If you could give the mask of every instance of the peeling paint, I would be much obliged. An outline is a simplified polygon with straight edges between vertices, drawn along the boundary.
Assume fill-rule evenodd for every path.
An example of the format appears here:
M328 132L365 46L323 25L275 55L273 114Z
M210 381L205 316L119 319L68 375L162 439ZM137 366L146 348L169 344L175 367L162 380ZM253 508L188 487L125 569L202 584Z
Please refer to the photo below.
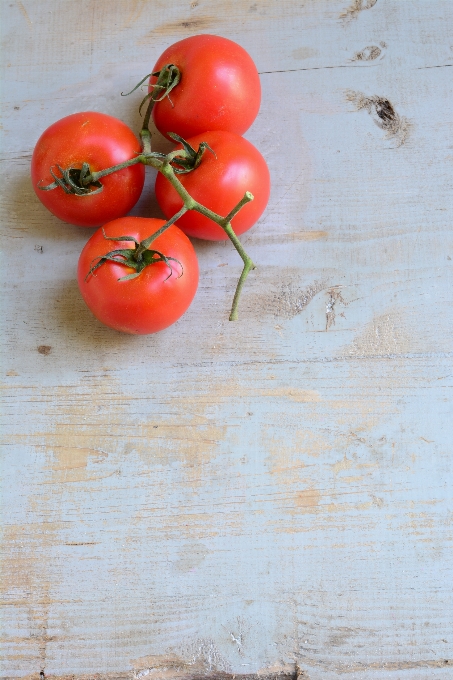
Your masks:
M346 93L346 99L353 103L357 111L364 109L371 115L376 125L385 131L387 138L394 138L397 142L398 147L403 145L408 138L411 127L410 121L406 118L398 114L391 103L387 98L379 96L367 96L359 92L349 90Z
M352 344L347 350L346 354L352 357L369 356L385 356L402 354L411 350L413 339L408 333L404 324L402 314L396 310L391 310L386 313L378 316L365 326L361 333L357 335Z
M360 12L364 10L370 9L376 5L377 0L352 0L352 2L346 10L340 14L340 18L347 19L352 19L357 18Z

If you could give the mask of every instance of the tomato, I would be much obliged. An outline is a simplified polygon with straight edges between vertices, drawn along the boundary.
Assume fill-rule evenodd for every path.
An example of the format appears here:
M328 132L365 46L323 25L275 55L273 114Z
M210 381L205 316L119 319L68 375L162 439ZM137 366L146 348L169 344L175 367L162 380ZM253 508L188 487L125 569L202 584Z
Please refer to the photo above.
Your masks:
M166 136L168 132L174 132L186 139L206 130L228 130L241 135L249 128L257 116L261 99L261 88L259 76L255 65L249 54L235 42L222 37L211 35L196 35L177 42L165 50L154 66L153 73L160 71L164 65L173 64L179 68L181 76L180 81L172 90L170 94L154 104L153 117L157 129ZM154 84L158 78L150 77L150 85Z
M254 196L254 200L243 207L230 222L237 236L252 227L262 214L267 204L270 191L270 177L267 165L261 154L249 141L231 132L219 131L201 133L187 140L196 151L201 142L207 142L216 155L214 156L207 148L198 167L187 174L178 174L178 179L194 199L211 210L225 217L243 197L246 191L250 191ZM177 225L189 236L210 240L223 240L229 238L221 227L208 218L194 211L189 211L178 220ZM165 177L159 173L156 179L155 190L157 201L167 219L177 213L183 203L176 191Z
M31 174L34 190L40 201L56 216L65 221L79 226L94 227L127 214L135 204L140 196L144 184L145 170L142 164L134 165L102 178L103 190L97 194L93 192L82 196L67 193L59 186L51 190L45 191L39 188L50 184L54 181L50 169L60 178L61 174L56 166L60 166L64 171L70 167L81 169L84 162L88 163L91 171L99 171L133 158L141 151L139 142L130 128L121 121L108 115L95 112L83 112L70 115L51 125L40 137L34 150L31 165Z
M198 283L198 261L192 244L182 231L175 226L171 226L151 244L150 249L159 251L169 258L168 262L160 261L147 266L136 278L121 281L117 280L136 272L132 268L107 260L94 269L101 257L114 250L134 247L134 242L107 240L104 235L111 237L130 236L140 242L156 232L166 222L156 218L124 217L108 223L103 228L96 231L86 244L79 258L77 277L80 290L87 305L97 319L109 327L131 334L147 334L159 331L173 324L187 310L195 295Z

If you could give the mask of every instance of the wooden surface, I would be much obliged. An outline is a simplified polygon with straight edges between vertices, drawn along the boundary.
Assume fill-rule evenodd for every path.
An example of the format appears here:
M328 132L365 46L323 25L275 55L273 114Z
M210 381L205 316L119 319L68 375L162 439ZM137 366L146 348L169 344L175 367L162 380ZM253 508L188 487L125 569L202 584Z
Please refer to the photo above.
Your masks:
M2 2L3 115L2 168L4 401L2 630L4 678L51 676L114 678L174 677L192 673L288 673L313 680L439 680L453 677L452 524L452 332L453 4L447 0L151 0L9 0ZM203 31L235 39L251 53L262 75L263 97L259 117L247 135L268 160L274 187L266 214L242 240L259 268L246 281L238 323L227 322L229 307L241 262L231 245L197 243L201 272L200 290L189 312L173 327L155 336L129 337L100 326L84 306L75 283L76 260L89 232L57 221L37 202L30 184L29 163L34 144L47 125L68 114L89 109L114 114L139 131L138 95L119 97L149 71L164 48L176 40ZM156 214L152 170L135 214Z

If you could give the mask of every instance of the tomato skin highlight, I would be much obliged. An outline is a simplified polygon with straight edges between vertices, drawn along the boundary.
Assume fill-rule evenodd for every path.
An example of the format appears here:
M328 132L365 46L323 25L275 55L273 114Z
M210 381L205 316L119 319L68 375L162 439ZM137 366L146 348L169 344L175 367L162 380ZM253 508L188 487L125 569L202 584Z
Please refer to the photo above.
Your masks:
M223 37L211 35L195 35L177 42L165 50L154 66L153 73L160 71L165 64L175 64L181 72L181 79L168 96L155 103L152 115L157 129L168 138L168 132L175 132L186 139L206 130L227 130L242 135L251 125L257 116L261 100L261 85L256 66L250 56L240 45ZM150 77L150 86L156 82L157 77Z
M65 170L69 167L81 168L83 162L88 162L92 172L102 170L135 157L141 150L140 143L130 128L123 122L111 116L96 112L82 112L67 116L53 124L41 135L34 149L31 165L31 176L34 190L41 203L52 213L61 220L83 227L94 227L127 214L138 201L144 185L145 167L139 163L101 178L104 189L98 194L81 196L69 195L60 187L45 192L37 186L50 185L54 180L50 172L50 167L60 177L56 164Z
M178 175L179 180L193 198L209 209L225 217L243 197L246 191L250 191L254 196L254 200L242 207L231 222L234 231L238 236L251 228L262 214L268 202L270 191L270 177L267 165L262 155L249 141L231 132L219 131L210 131L198 135L187 140L196 151L202 141L206 141L215 153L216 157L207 149L198 167L187 174ZM189 211L178 220L177 225L189 236L209 240L224 240L228 237L221 227L208 218L194 211ZM158 203L167 219L174 215L182 206L182 200L167 179L160 172L156 178L155 192Z
M135 244L127 241L120 242L105 239L101 228L96 231L84 247L79 258L77 277L80 290L86 304L98 320L116 330L132 334L148 334L160 331L177 321L189 307L197 290L199 273L197 256L191 243L182 231L173 225L155 240L149 248L162 252L165 256L174 258L182 264L171 260L172 276L168 266L162 261L148 266L134 279L123 281L117 280L134 272L132 268L107 260L92 274L87 275L92 267L99 262L99 257L113 250L129 248ZM132 236L138 241L144 240L165 224L165 220L154 218L122 217L103 226L106 236Z

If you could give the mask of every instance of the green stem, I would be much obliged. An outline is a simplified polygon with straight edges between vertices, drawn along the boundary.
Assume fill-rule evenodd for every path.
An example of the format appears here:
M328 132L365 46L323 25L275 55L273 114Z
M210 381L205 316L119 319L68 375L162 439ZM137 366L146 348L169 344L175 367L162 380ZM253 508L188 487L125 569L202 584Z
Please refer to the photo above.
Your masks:
M173 64L166 64L159 73L150 74L158 77L154 86L154 90L151 95L149 103L143 121L142 130L149 130L149 123L153 107L156 101L158 101L169 95L172 90L179 83L181 75L177 66ZM162 89L165 92L161 93Z
M244 264L243 269L237 284L229 318L232 322L238 318L238 303L243 286L250 271L255 269L255 265L242 246L231 225L231 221L243 206L255 198L248 191L226 217L220 215L212 211L191 197L176 175L171 163L176 156L185 156L185 150L175 150L162 158L162 154L152 153L151 148L151 134L149 130L149 122L156 99L151 95L146 111L140 136L143 149L143 153L134 158L112 167L89 175L83 180L83 185L88 185L102 177L137 163L142 163L153 167L163 174L179 195L183 203L182 208L155 233L147 239L141 242L134 254L134 258L140 258L144 251L150 246L152 242L189 210L194 210L210 219L223 229L235 247Z
M116 165L105 169L100 171L94 172L88 175L83 179L82 184L83 186L87 186L103 177L123 169L129 167L138 163L145 163L146 158L144 154L140 154L140 155Z
M247 254L232 228L231 221L244 205L253 200L253 195L248 191L226 217L220 215L212 211L191 197L174 172L171 162L176 153L183 155L184 151L172 152L163 159L159 156L147 151L150 146L150 136L148 130L142 130L140 134L145 152L139 156L107 169L92 173L84 179L83 184L87 185L102 177L137 163L141 163L152 166L164 175L179 195L183 203L182 208L154 234L142 242L134 254L134 258L139 258L154 240L176 222L184 214L189 210L193 210L212 220L223 229L231 241L243 261L244 266L237 285L229 318L232 322L238 318L237 310L240 296L242 289L249 272L255 268L255 264Z
M142 142L143 147L143 151L145 154L149 154L152 152L151 149L151 134L149 130L147 129L142 129L140 133L140 137Z
M244 196L225 218L212 211L193 199L181 183L175 174L173 169L166 159L159 170L168 179L183 201L183 211L194 210L207 217L216 223L226 232L244 263L243 269L237 285L229 318L230 321L237 320L238 316L237 310L240 296L242 289L249 272L257 267L247 254L238 238L234 232L231 224L231 220L239 211L243 206L254 199L252 192L246 192ZM164 231L165 225L161 229Z
M139 247L137 250L137 255L140 251L140 254L150 247L152 242L177 221L181 216L187 212L187 209L184 205L179 211L158 230L153 234L145 240L141 242Z
M149 134L150 136L149 128L149 124L151 116L152 111L156 100L151 96L145 114L143 121L142 129L140 133L140 135L143 140L143 136L142 133L144 132Z
M243 286L248 275L249 271L255 269L255 266L251 259L247 256L242 258L244 262L244 266L236 287L235 295L234 295L232 307L229 318L230 321L234 321L238 319L238 314L237 310L239 299ZM234 234L233 230L229 227L233 234Z

